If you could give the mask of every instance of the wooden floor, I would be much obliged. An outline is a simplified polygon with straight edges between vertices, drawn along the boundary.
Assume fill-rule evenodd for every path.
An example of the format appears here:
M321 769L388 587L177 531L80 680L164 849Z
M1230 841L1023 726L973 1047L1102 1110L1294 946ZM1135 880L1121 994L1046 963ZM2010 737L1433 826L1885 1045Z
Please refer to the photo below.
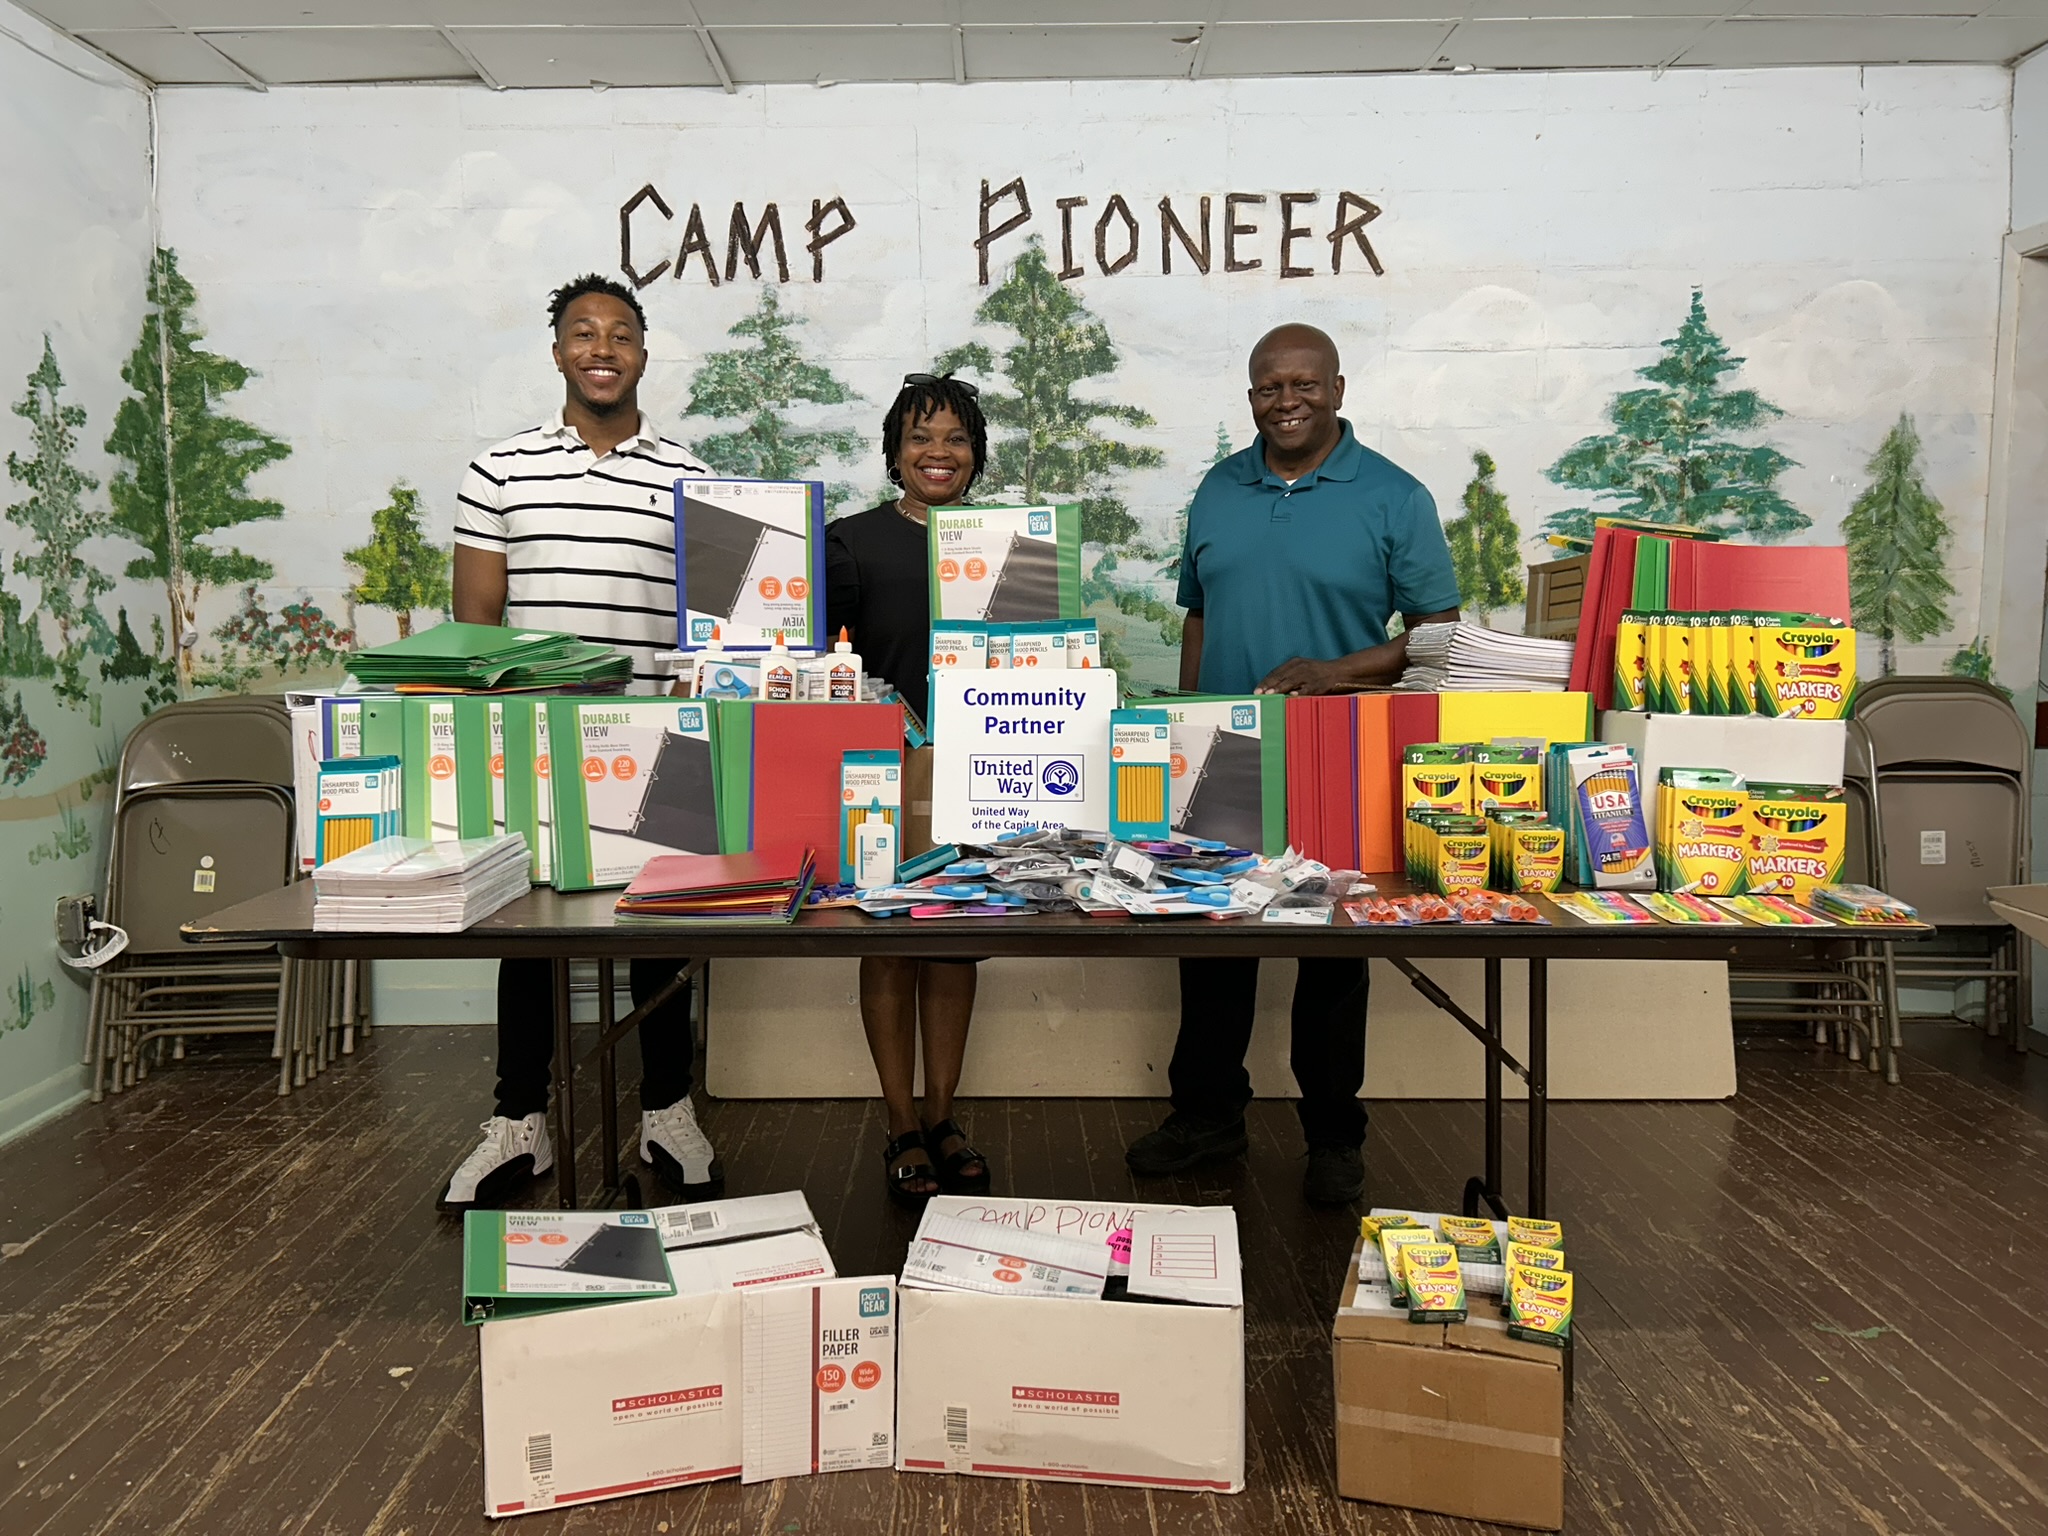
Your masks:
M1739 1099L1719 1105L1562 1105L1553 1114L1552 1212L1570 1224L1583 1334L1568 1442L1568 1530L1613 1533L2039 1533L2048 1529L2048 1133L2039 1081L1966 1034L1948 1034L1914 1057L1898 1089L1794 1042L1745 1045ZM129 1096L77 1112L0 1151L0 1530L5 1536L482 1533L475 1335L457 1325L458 1229L432 1210L436 1187L489 1107L488 1030L392 1029L300 1096L275 1100L268 1069L234 1048L177 1065ZM1257 1104L1248 1162L1211 1177L1141 1187L1145 1196L1234 1202L1245 1232L1250 1455L1246 1493L1214 1497L890 1473L845 1474L742 1489L730 1482L515 1521L519 1536L561 1533L1454 1532L1481 1528L1334 1497L1328 1328L1354 1222L1303 1207L1291 1108ZM735 1193L803 1188L845 1273L896 1270L913 1223L887 1205L877 1174L881 1124L868 1103L729 1103L705 1114ZM1061 1197L1131 1197L1120 1150L1160 1109L1131 1101L1021 1101L967 1105L966 1119L995 1160L999 1189ZM1430 1207L1453 1199L1477 1155L1476 1106L1392 1103L1375 1110L1368 1158L1374 1199Z

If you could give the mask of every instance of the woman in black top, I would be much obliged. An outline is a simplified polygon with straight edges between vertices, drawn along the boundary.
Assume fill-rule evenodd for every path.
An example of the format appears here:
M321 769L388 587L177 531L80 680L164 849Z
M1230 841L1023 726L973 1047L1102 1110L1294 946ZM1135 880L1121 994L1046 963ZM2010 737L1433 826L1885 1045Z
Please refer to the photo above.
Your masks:
M827 634L846 628L868 672L893 684L922 719L929 721L928 668L930 633L927 509L962 501L986 462L986 427L973 386L948 378L912 373L884 417L883 448L890 478L903 488L899 499L827 525ZM976 988L976 962L869 956L859 966L862 1019L887 1108L889 1140L883 1154L890 1193L899 1203L917 1207L936 1193L977 1194L989 1190L990 1167L952 1118L952 1098L960 1078ZM924 1052L924 1096L921 1117L914 1089L920 1025Z

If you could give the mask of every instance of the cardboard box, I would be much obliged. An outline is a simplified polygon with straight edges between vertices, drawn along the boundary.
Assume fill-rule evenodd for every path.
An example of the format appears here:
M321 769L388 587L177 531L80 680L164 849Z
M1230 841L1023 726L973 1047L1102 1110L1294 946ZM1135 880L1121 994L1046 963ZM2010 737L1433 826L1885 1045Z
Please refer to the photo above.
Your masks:
M478 1328L482 1378L485 1510L495 1518L739 1475L745 1459L746 1319L749 1295L785 1285L808 1290L834 1277L831 1260L802 1195L792 1194L713 1202L655 1212L678 1289L676 1296L487 1322Z
M1360 1283L1356 1249L1333 1327L1338 1492L1345 1497L1502 1524L1557 1531L1563 1524L1564 1352L1512 1339L1484 1301L1466 1323L1416 1324L1389 1303L1383 1287Z
M931 851L935 845L931 833L932 801L933 748L927 745L905 750L903 757L903 787L904 831L900 847L899 862Z
M1241 1278L1235 1262L1235 1222L1228 1220L1230 1243L1216 1242L1214 1273L1201 1279L1225 1304L1161 1305L1138 1301L990 1295L902 1287L898 1370L897 1469L1076 1481L1170 1490L1237 1492L1244 1487L1244 1370ZM1107 1242L1113 1271L1130 1276L1130 1229L1159 1217L1169 1238L1181 1236L1171 1217L1187 1217L1188 1237L1213 1233L1228 1210L940 1197L927 1211ZM1169 1241L1161 1250L1184 1268L1186 1246ZM1153 1244L1147 1239L1137 1259L1142 1270Z

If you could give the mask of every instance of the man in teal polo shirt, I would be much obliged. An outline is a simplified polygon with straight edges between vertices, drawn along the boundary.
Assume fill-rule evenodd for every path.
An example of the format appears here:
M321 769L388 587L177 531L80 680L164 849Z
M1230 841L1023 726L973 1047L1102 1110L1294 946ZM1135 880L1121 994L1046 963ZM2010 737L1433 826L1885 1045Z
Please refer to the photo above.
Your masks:
M1338 414L1345 393L1336 346L1324 332L1290 324L1268 333L1251 352L1249 394L1258 440L1210 470L1190 507L1177 600L1186 609L1180 687L1211 693L1325 694L1392 684L1405 668L1406 632L1390 641L1385 630L1391 614L1402 613L1406 627L1458 618L1459 588L1432 496L1418 480L1360 442ZM1126 1162L1141 1176L1173 1175L1246 1149L1243 1113L1253 1094L1244 1061L1252 1030L1258 971L1255 957L1181 960L1181 1025L1169 1072L1173 1111L1163 1125L1130 1145ZM1302 1093L1298 1109L1309 1150L1303 1192L1312 1203L1341 1206L1362 1195L1366 1111L1361 1103L1368 983L1363 959L1300 959L1292 1010L1291 1067Z

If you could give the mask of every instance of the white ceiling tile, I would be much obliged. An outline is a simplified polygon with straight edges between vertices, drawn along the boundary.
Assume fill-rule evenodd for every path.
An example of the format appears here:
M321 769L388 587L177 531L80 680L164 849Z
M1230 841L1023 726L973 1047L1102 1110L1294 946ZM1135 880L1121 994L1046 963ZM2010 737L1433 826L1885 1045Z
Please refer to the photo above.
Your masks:
M1218 20L1236 22L1426 20L1461 18L1470 7L1462 0L1223 0Z
M953 80L954 76L953 29L944 26L722 27L712 29L713 40L734 79L749 83L802 83L822 79L837 81L880 81Z
M2031 17L1985 17L1967 22L1962 31L1962 42L1970 51L1969 58L2005 62L2014 60L2048 43L2048 15Z
M694 0L698 16L706 25L791 25L944 24L956 21L954 0L814 0ZM670 20L680 7L670 1Z
M1702 34L1710 23L1702 18L1615 20L1478 20L1463 22L1440 50L1454 63L1497 69L1530 68L1653 67L1666 63Z
M361 28L297 28L285 30L208 32L207 40L266 83L293 84L476 78L474 68L432 28L365 27Z
M115 31L81 32L80 37L154 82L162 84L246 84L245 76L197 37L173 30Z
M679 0L475 0L473 0L424 0L425 19L442 25L504 27L535 25L566 26L632 26L661 27L686 25L687 17Z
M1152 23L1182 24L1184 33L1200 25L1209 10L1210 0L1077 0L960 0L961 21L968 24L997 26L1066 25L1099 22L1129 24Z
M1993 0L1741 0L1726 7L1730 11L1739 10L1747 15L1819 20L1906 17L1941 19L1976 15L1989 8Z
M58 29L76 34L88 30L151 29L167 26L168 18L145 0L18 0L24 9L42 18Z
M1204 62L1204 76L1357 73L1420 69L1435 62L1454 23L1440 20L1249 24L1225 24L1212 29Z
M967 27L964 48L967 75L970 80L1179 77L1188 71L1194 45L1177 43L1172 39L1189 35L1189 29L1171 24L1130 25L1106 24L1090 26L1049 26Z
M459 28L450 30L498 84L508 87L588 87L593 81L622 86L706 86L720 83L694 31L688 28L564 28Z
M339 26L376 27L397 24L423 24L428 21L426 0L149 0L150 4L164 13L173 24L193 30L228 30Z
M1921 18L1726 19L1708 30L1676 60L1680 66L1735 66L1872 64L1954 59L1961 44L1965 18Z
M1609 19L1716 18L1740 9L1744 0L1471 0L1467 13L1473 19ZM1798 0L1811 10L1818 9L1829 0ZM1937 0L1904 0L1908 3L1925 7ZM1857 0L1834 0L1834 3L1857 3Z

